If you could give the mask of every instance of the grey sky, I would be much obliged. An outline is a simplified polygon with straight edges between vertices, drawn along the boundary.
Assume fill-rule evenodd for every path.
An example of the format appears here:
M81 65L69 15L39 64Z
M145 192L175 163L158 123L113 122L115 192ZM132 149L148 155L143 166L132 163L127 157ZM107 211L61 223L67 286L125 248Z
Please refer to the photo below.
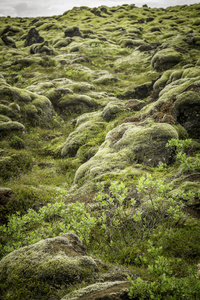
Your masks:
M139 7L146 3L150 7L165 7L177 5L182 5L186 4L188 5L196 3L200 3L200 1L194 0L95 0L91 1L87 0L51 0L47 1L35 0L0 0L0 16L6 16L17 17L15 16L24 17L49 16L58 15L62 14L66 11L73 8L75 6L80 6L97 7L102 5L111 6L115 6L125 4L134 4Z

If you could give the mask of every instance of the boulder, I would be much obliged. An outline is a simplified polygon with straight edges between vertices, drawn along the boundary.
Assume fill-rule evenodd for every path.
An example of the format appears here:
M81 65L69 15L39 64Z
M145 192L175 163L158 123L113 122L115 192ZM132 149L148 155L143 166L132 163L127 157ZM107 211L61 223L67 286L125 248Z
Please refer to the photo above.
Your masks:
M123 123L112 130L108 132L104 143L99 148L98 152L88 161L79 167L75 175L75 184L82 178L89 179L97 178L107 173L118 172L129 166L134 167L137 163L155 167L161 163L169 164L173 162L175 157L172 149L166 148L166 144L170 138L178 138L178 134L175 128L168 124L164 123L142 126L137 126L132 123Z
M78 119L77 123L77 128L69 135L66 141L61 153L62 157L69 156L73 157L74 156L75 156L77 152L80 147L88 142L91 138L96 138L97 134L102 132L103 131L105 127L105 123L101 117L99 113L90 113L92 114L83 115L79 118ZM84 119L84 115L85 117L87 119Z
M15 41L11 38L6 35L2 35L4 36L1 36L1 38L6 46L13 48L17 48L16 45Z
M42 43L37 44L39 43L36 44L36 43L30 47L30 54L43 53L48 55L52 55L53 54L53 50L49 47L48 46L48 42L43 42L45 43L40 44Z
M31 28L27 36L26 35L26 40L24 45L25 47L30 46L37 43L42 43L44 42L44 38L39 35L39 33L36 28Z
M97 264L92 258L85 255L85 248L77 236L71 233L58 237L42 240L35 244L21 248L12 252L2 259L0 263L0 279L1 295L3 300L14 299L25 299L58 300L66 294L69 287L84 280L86 282L91 280L91 279L98 270Z
M129 99L133 98L140 99L144 99L149 96L151 91L152 91L153 87L153 83L151 82L147 82L143 84L136 87L131 87L127 88L125 92L123 93L122 98Z
M108 122L115 118L116 118L116 117L121 110L120 105L118 105L114 103L110 102L112 103L108 103L104 109L103 108L102 114L102 118L106 121Z
M64 38L57 40L53 43L54 48L60 48L68 46L73 40L69 37L68 38Z
M112 282L109 282L97 283L89 286L85 288L80 289L76 291L66 295L60 300L102 300L127 300L129 299L128 294L128 288L130 284L126 281L116 281Z
M180 62L182 58L181 54L175 50L171 48L167 48L157 52L153 57L151 63L153 67L156 71L161 71L166 70L172 67Z
M64 33L65 35L65 37L69 37L78 36L82 37L82 35L79 29L79 27L75 26L71 26L73 27L68 27L66 28Z
M199 92L194 91L190 90L192 91L187 91L177 96L174 105L173 109L173 113L177 120L186 130L189 136L190 137L196 139L200 139L200 97ZM200 86L199 84L199 88L200 90Z

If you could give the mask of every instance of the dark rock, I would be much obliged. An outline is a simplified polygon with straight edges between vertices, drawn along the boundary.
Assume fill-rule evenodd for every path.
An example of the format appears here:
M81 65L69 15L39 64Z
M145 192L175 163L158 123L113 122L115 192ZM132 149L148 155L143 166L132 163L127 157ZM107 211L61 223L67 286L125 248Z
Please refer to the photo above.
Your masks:
M35 44L39 43L43 43L44 42L44 38L40 36L38 31L34 28L32 28L29 32L27 36L26 35L26 40L24 45L25 47Z
M150 22L154 20L156 18L152 17L148 17L147 19L146 17L146 22Z
M17 48L14 40L11 38L5 35L4 34L1 38L6 46L13 48Z
M78 36L82 37L82 35L79 29L79 27L75 26L71 27L67 27L67 28L64 33L65 33L65 37L71 37Z
M48 43L46 40L45 42L41 44L39 43L40 44L35 44L31 46L30 50L30 54L43 53L47 55L51 55L53 54L53 50L49 47L48 48Z
M123 97L124 98L129 99L134 98L139 99L143 99L149 96L153 88L153 84L152 82L148 82L146 83L141 85L133 88L129 88L124 92Z
M187 91L177 96L177 100L175 101L174 106L173 113L178 122L185 128L188 133L189 137L193 138L200 139L200 96L198 92L192 91Z

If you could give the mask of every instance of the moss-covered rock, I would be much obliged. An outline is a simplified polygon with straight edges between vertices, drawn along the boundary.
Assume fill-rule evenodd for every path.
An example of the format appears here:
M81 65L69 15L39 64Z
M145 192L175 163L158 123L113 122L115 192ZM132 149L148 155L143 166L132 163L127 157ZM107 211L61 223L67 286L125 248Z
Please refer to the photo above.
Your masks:
M68 37L69 38L63 38L56 40L55 40L53 44L54 48L59 48L66 47L73 41L72 39Z
M170 124L155 124L144 127L135 125L130 123L125 123L108 132L105 141L99 148L98 152L87 162L78 168L75 177L75 182L78 182L81 178L92 179L104 174L108 172L117 171L119 172L130 165L134 168L134 164L140 163L151 166L156 166L162 163L169 164L173 162L173 151L169 150L166 146L167 141L172 138L178 138L178 133Z
M69 135L63 148L61 153L63 157L66 156L75 156L79 148L91 139L97 137L97 135L102 133L102 131L105 127L105 123L103 119L101 117L99 113L91 113L84 116L84 115L77 120L77 126L76 130Z
M42 53L48 55L52 55L53 53L53 48L52 50L49 46L48 48L48 44L49 43L45 42L41 44L36 43L38 44L33 44L30 48L30 54Z
M25 127L21 123L12 121L7 121L9 122L4 122L0 123L0 137L2 137L6 135L8 135L12 133L18 132L22 132L25 131Z
M87 300L110 299L120 299L118 300L128 299L128 292L129 282L123 281L115 281L113 282L108 282L100 283L100 282L78 290L69 294L68 294L61 299L62 300L80 300L78 299Z
M82 35L79 29L79 27L75 26L71 26L73 27L67 27L64 32L66 38L67 37L79 36L81 37Z
M22 121L29 124L31 124L34 126L38 124L44 125L47 122L52 122L54 113L53 107L50 101L47 97L30 92L23 89L15 88L17 87L13 87L9 86L4 86L0 88L0 99L5 99L10 105L5 105L1 104L1 112L7 116L18 119L20 115Z
M167 48L159 51L153 56L151 63L154 69L159 71L166 70L172 67L177 64L181 61L182 57L180 53L171 48Z
M20 174L25 173L31 170L33 166L33 159L30 153L29 153L25 150L19 150L15 151L7 152L4 156L0 157L0 163L1 173L0 175L3 180L13 177L19 176Z
M200 113L200 99L199 92L196 92L191 90L183 93L177 96L174 106L173 112L178 122L185 128L188 133L189 137L193 138L200 139L200 117L199 119Z
M91 280L97 270L97 265L93 259L84 255L83 247L77 236L68 234L62 237L57 237L49 239L43 240L35 244L22 248L11 253L1 260L0 265L0 282L1 294L5 300L8 299L18 299L22 298L31 299L49 299L56 300L65 295L68 287L83 280L87 281Z
M34 44L42 43L44 42L44 38L40 36L39 32L35 29L37 28L31 28L26 37L26 40L24 45L25 47L30 46Z

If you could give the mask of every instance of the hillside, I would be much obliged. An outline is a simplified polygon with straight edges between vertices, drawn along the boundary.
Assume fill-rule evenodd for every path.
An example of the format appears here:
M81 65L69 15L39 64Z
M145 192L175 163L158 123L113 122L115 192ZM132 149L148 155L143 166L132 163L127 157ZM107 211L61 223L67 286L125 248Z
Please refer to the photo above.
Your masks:
M145 4L141 9L133 4L114 7L103 6L96 8L76 7L59 16L30 18L0 17L0 44L0 244L0 293L4 300L19 299L125 299L200 299L199 275L200 271L200 56L200 4L169 7L165 9L148 8Z

